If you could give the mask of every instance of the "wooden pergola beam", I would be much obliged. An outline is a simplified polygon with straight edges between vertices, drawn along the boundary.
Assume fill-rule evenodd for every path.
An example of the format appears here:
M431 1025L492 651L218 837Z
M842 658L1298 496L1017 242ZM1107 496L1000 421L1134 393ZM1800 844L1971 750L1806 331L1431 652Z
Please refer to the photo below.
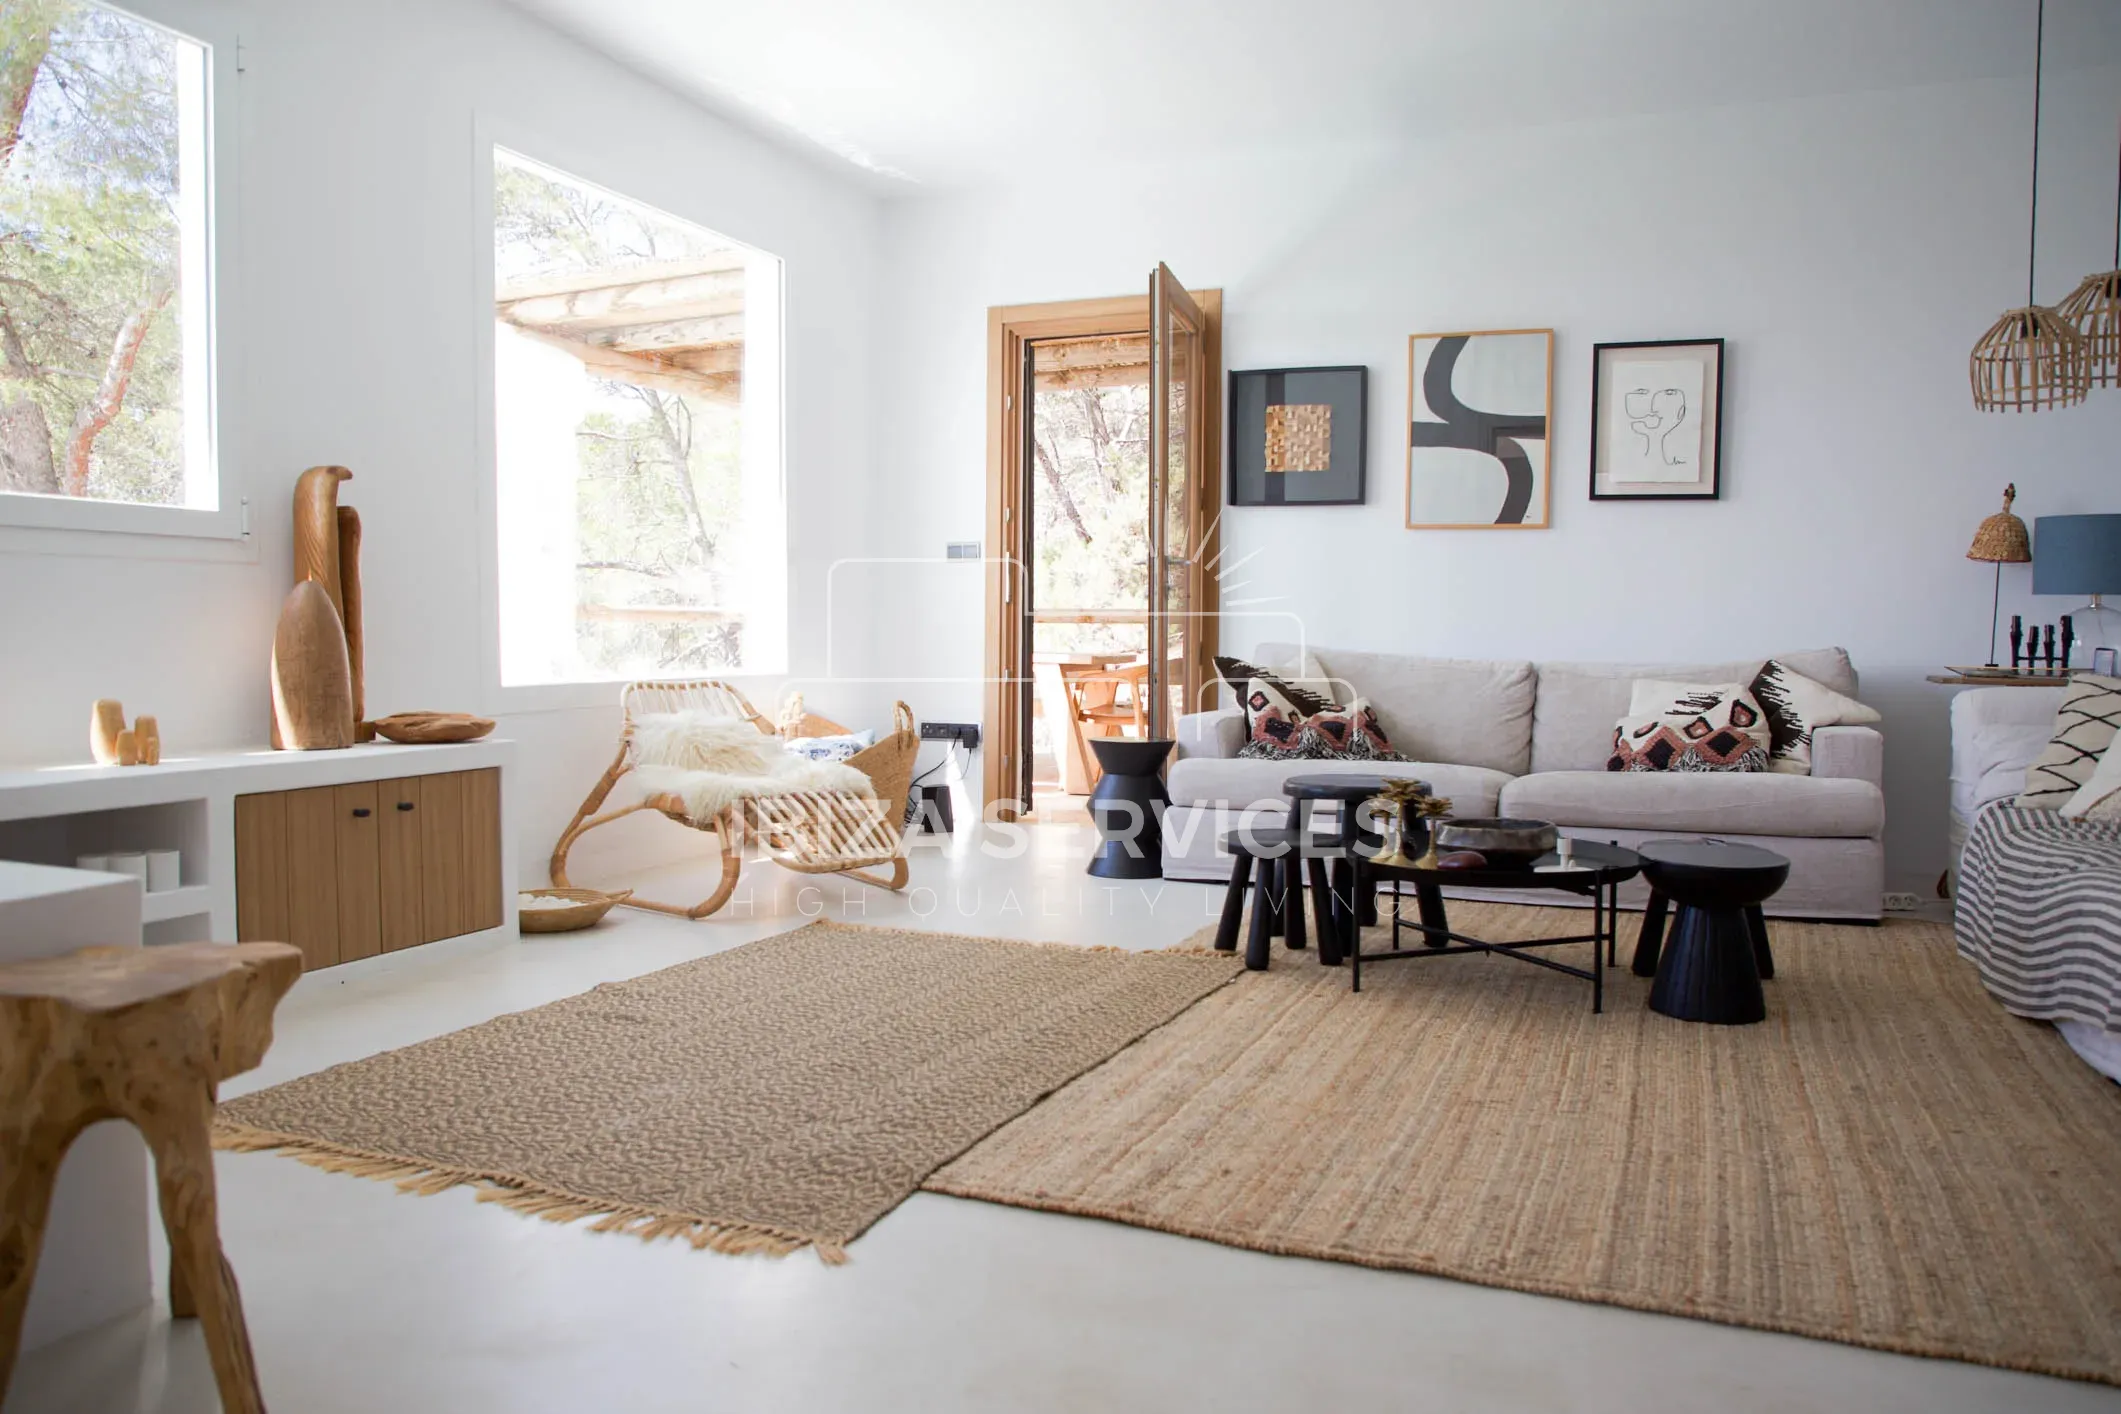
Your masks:
M705 351L687 351L684 355L632 352L582 342L547 330L518 327L522 335L561 350L581 361L591 372L614 380L698 396L719 402L737 404L741 395L741 350L732 368L721 368L710 359L706 368L697 368L680 360Z
M609 276L582 276L577 287L523 294L517 287L497 292L496 315L524 327L587 329L618 327L649 321L659 322L742 314L746 273L740 269L715 270L645 279L612 280Z

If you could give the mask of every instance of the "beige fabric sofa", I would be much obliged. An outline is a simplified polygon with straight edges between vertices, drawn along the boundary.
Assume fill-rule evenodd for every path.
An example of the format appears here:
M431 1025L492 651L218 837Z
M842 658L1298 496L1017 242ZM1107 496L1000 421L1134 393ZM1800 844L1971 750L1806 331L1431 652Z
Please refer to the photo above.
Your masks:
M1168 780L1172 803L1164 822L1165 877L1220 881L1230 870L1220 837L1241 824L1280 823L1286 810L1280 783L1292 773L1384 774L1425 779L1463 815L1508 815L1551 820L1573 837L1630 844L1659 837L1711 836L1762 845L1792 860L1791 880L1766 909L1779 916L1871 920L1880 918L1883 892L1883 737L1869 727L1828 727L1814 733L1812 775L1761 773L1617 773L1604 770L1616 721L1626 714L1634 680L1652 678L1711 683L1750 681L1765 657L1706 664L1545 663L1443 659L1272 643L1260 646L1252 658L1343 699L1363 695L1407 763L1313 762L1293 764L1236 759L1243 736L1242 716L1235 708L1183 717ZM1794 670L1850 696L1857 696L1857 677L1846 653L1839 648L1772 654ZM1623 889L1622 902L1639 905L1646 893L1639 881Z

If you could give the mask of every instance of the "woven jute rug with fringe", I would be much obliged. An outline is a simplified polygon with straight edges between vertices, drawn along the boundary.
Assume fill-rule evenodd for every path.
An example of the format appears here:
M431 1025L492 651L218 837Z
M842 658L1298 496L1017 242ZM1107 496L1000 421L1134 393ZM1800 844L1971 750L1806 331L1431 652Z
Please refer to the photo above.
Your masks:
M927 1174L1012 1117L1233 979L1238 964L1226 957L1035 944L818 922L787 933L256 1092L220 1106L214 1143L225 1150L281 1150L322 1169L393 1181L416 1194L474 1185L481 1199L560 1223L592 1218L598 1230L683 1239L721 1252L782 1254L810 1245L827 1261L844 1260L844 1245L910 1194Z
M926 1181L932 1191L1113 1220L1259 1250L1429 1273L1509 1288L2110 1383L2121 1383L2121 1089L2083 1065L2049 1027L2012 1018L1984 993L1942 924L1894 923L1882 928L1772 924L1777 963L1765 1024L1732 1028L1682 1023L1647 1011L1647 984L1625 970L1635 923L1623 917L1622 968L1609 974L1605 1014L1591 1013L1588 985L1503 958L1449 956L1365 967L1362 994L1350 995L1347 973L1277 949L1271 970L1224 989L1015 1120ZM1523 937L1582 931L1583 917L1567 910L1452 904L1452 923L1476 936ZM1550 955L1582 965L1589 948L1559 947Z

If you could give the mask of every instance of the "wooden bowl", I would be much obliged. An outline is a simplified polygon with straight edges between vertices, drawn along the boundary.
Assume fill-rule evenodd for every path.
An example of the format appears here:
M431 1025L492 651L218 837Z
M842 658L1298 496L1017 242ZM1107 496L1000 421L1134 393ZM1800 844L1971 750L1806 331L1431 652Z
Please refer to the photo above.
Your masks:
M520 890L522 895L563 898L571 901L572 907L518 910L519 931L523 933L554 933L580 930L595 924L613 907L630 898L632 890L611 893L581 888L541 888Z
M1504 869L1526 867L1555 848L1557 829L1551 822L1509 818L1454 818L1443 821L1437 828L1436 844L1439 852L1470 851L1485 855L1487 867Z
M371 723L377 735L401 744L434 744L469 741L484 737L494 729L495 721L469 714L417 711L396 714L376 719Z

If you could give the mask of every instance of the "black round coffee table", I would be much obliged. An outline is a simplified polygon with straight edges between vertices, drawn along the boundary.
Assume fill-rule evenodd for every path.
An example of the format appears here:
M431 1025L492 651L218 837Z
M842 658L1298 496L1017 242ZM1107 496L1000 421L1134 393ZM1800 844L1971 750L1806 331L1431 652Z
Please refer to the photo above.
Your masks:
M1682 1020L1719 1024L1749 1024L1766 1019L1762 979L1774 973L1761 904L1784 886L1791 868L1789 860L1761 847L1710 840L1652 840L1636 846L1652 896L1644 917L1632 970L1638 975L1655 977L1648 1005L1655 1011ZM1667 903L1678 906L1668 941L1662 936Z
M1175 743L1167 739L1092 738L1089 743L1103 774L1090 795L1087 808L1101 840L1086 871L1095 878L1144 879L1161 877L1161 819L1170 799L1159 769Z
M1363 818L1362 803L1380 794L1388 783L1409 778L1379 774L1338 774L1316 773L1291 776L1283 781L1283 793L1289 802L1287 824L1303 839L1311 807L1321 800L1340 803L1340 826L1332 843L1333 871L1332 891L1335 898L1354 896L1360 926L1374 926L1378 919L1374 889L1350 891L1343 859L1347 846L1359 844L1372 856L1382 850L1382 838L1374 823ZM1331 965L1338 962L1338 952L1321 941L1321 960ZM1314 886L1327 867L1322 859L1313 864ZM1434 791L1426 781L1415 781L1424 795Z
M1616 960L1619 885L1635 876L1644 866L1634 850L1572 838L1569 857L1550 852L1529 865L1511 868L1451 869L1385 865L1350 849L1358 892L1378 881L1414 883L1419 922L1402 921L1395 887L1390 952L1362 952L1358 930L1344 925L1338 942L1352 965L1353 990L1360 991L1362 963L1477 952L1503 955L1592 982L1594 1012L1602 1011L1604 969ZM1593 931L1587 934L1500 941L1479 939L1451 929L1440 888L1448 886L1494 890L1559 890L1591 898ZM1527 950L1581 942L1593 944L1590 968L1577 968ZM1417 932L1425 946L1409 949L1400 946L1402 928Z

